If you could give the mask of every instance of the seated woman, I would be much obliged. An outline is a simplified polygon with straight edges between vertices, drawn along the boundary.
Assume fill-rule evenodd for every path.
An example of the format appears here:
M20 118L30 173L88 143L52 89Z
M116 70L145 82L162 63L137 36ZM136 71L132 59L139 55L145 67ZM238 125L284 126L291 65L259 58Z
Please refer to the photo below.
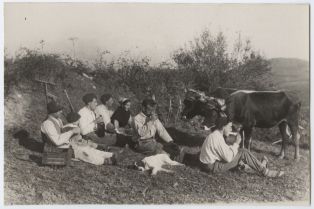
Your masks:
M238 134L235 141L232 145L227 145L225 141L224 136L228 136L231 132L232 128L232 122L228 121L227 117L221 117L217 119L213 132L207 136L202 146L200 156L199 158L202 170L206 172L211 172L215 173L220 172L225 172L240 165L244 163L256 172L261 174L267 177L280 177L285 173L282 171L271 170L267 168L267 160L260 161L250 152L246 149L239 149L239 145L241 141L241 137L239 133Z
M130 133L130 128L132 120L130 109L131 105L131 101L129 99L125 98L124 98L120 100L120 105L117 109L113 114L111 118L111 121L114 125L116 132L120 134L124 134L129 135Z

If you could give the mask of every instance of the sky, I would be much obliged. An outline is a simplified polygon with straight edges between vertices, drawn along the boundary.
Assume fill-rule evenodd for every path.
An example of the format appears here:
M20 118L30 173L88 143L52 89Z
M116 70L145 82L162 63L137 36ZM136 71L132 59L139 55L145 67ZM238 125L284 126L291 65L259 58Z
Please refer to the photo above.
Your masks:
M131 56L139 58L146 56L151 57L151 64L157 64L163 61L168 61L175 50L185 46L207 28L214 34L220 31L226 36L229 47L233 46L235 40L240 32L243 39L249 38L252 42L252 47L268 58L285 57L309 60L309 6L304 4L257 4L253 5L243 4L181 4L123 3L74 3L4 3L4 47L10 56L14 55L20 47L41 48L40 40L45 40L44 52L64 53L73 56L73 46L70 37L76 37L75 44L75 56L80 59L92 61L97 57L97 52L108 50L111 54L104 55L115 59L128 50Z

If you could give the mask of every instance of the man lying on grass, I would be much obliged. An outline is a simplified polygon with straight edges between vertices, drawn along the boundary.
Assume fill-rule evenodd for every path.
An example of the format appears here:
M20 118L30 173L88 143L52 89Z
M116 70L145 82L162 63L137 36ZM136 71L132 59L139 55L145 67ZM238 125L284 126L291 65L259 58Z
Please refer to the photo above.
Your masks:
M228 121L227 117L221 117L216 120L215 126L212 133L206 138L202 146L200 155L201 169L206 172L212 172L214 173L227 171L238 166L239 164L244 163L257 172L267 177L281 177L284 173L283 171L269 170L267 167L267 162L266 157L262 162L257 159L252 153L245 149L239 149L239 145L241 141L241 137L239 133L237 134L235 143L230 146L225 143L224 136L229 136L232 130L232 122Z

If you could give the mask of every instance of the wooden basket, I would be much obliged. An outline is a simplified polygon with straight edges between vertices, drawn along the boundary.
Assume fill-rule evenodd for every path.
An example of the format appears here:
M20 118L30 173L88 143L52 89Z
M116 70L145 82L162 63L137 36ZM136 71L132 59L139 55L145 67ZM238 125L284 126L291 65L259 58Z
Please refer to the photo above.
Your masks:
M72 148L66 149L62 149L55 147L55 146L48 143L45 143L42 159L42 164L45 165L67 166L70 165L73 152Z

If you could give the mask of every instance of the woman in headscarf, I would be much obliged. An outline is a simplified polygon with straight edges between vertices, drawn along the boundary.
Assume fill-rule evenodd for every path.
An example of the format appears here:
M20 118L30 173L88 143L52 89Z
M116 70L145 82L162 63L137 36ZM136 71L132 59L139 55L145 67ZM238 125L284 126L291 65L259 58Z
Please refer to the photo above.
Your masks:
M132 118L130 110L131 105L131 101L130 100L126 98L123 98L119 100L120 105L117 109L113 114L111 118L111 122L114 124L115 129L117 133L121 132L121 130L126 130L131 126Z

